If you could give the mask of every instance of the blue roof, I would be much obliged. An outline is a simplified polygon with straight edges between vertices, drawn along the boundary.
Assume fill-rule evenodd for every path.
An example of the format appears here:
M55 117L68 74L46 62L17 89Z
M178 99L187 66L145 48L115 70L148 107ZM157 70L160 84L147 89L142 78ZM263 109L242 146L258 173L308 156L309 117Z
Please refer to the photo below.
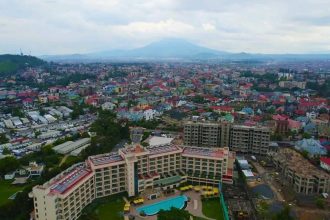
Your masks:
M311 138L312 139L304 139L300 141L297 141L296 145L295 146L296 149L302 151L307 151L310 155L314 156L315 155L326 155L327 153L327 152L326 148L321 145L319 141Z

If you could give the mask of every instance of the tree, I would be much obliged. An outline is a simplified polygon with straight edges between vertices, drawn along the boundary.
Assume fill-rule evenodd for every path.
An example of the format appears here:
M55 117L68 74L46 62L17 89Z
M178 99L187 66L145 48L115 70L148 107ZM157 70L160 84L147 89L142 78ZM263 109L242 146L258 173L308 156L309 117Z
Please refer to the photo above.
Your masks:
M6 157L0 160L0 176L2 176L8 173L8 172L16 170L19 166L19 163L17 159L13 157L9 156L11 157Z
M305 139L310 139L311 137L311 135L310 134L305 132L306 133L303 133L302 137Z
M2 154L4 155L8 155L12 153L11 152L6 146L3 150Z
M262 200L259 204L258 209L258 213L262 219L269 219L270 215L269 208L270 207L268 203Z
M301 153L303 157L307 159L309 154L308 151L304 150L301 152Z
M5 134L0 134L0 144L3 144L8 143L9 140L8 139Z
M282 211L276 214L275 215L272 219L275 220L293 220L295 219L291 216L290 211L291 211L289 206L286 205Z
M188 211L179 209L177 208L172 207L171 209L167 211L163 210L160 210L158 214L157 220L188 220L190 219L190 215Z
M321 198L319 198L321 197L317 198L315 202L316 202L316 206L321 209L324 209L325 205L325 201Z
M328 110L327 109L323 107L323 109L322 107L319 111L319 114L327 114L328 112Z

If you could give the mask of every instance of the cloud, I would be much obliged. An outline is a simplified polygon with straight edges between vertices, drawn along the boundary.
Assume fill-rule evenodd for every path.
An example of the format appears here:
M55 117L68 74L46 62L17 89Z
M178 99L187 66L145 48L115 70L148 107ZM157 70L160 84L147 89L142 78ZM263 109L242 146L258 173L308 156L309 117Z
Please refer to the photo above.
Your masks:
M32 51L32 54L47 54L80 53L102 50L138 47L166 37L183 38L201 45L216 49L237 52L288 53L299 53L329 50L330 22L330 0L280 0L276 1L252 0L237 0L233 1L227 0L155 0L151 1L137 0L47 0L1 0L0 5L0 53L17 53L21 47L23 51Z
M202 25L203 29L206 31L211 32L216 30L216 27L213 25L209 23L205 23L203 24Z

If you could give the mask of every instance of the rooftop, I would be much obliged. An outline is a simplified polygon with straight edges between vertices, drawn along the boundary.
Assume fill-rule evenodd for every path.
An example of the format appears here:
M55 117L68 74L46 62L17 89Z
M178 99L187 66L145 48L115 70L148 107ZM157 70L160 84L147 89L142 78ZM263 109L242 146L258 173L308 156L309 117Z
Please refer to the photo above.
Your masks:
M229 151L227 149L223 148L209 148L191 147L185 147L183 151L183 153L184 155L201 156L218 158L220 159L228 156Z
M110 153L98 155L92 156L89 157L89 161L95 166L97 166L112 163L116 162L123 161L123 159L121 155L120 156L117 152L115 153Z
M75 185L81 180L93 171L83 167L76 167L75 169L64 176L59 180L51 185L50 189L52 193L58 193L62 194L66 192L67 190L71 188Z
M285 148L281 148L278 152L274 157L274 159L278 160L281 164L288 166L290 169L294 170L297 174L298 175L304 175L305 177L312 178L316 177L321 178L329 178L330 180L330 174L329 174L322 170L317 168L317 167L312 164L299 153L296 151L292 149Z
M153 155L165 153L176 151L180 150L180 148L174 145L162 145L160 146L149 147L146 149L150 152L149 155Z

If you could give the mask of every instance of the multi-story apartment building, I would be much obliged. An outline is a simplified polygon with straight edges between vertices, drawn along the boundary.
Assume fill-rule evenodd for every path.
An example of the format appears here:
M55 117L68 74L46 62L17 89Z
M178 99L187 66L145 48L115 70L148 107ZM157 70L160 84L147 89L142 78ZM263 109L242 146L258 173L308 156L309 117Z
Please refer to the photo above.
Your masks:
M234 125L230 123L224 122L194 122L190 121L184 124L184 144L188 146L209 147L229 147L231 150L243 153L250 153L264 155L268 152L270 137L270 132L269 128L265 127L252 126Z
M276 166L293 187L294 191L298 193L311 194L330 193L330 175L324 171L318 169L308 161L299 153L292 149L286 148L280 150L277 152L271 152L271 155Z
M268 151L269 147L270 137L270 130L267 128L263 127L249 126L238 125L234 125L231 127L230 134L230 146L229 144L230 149L236 152L247 153L266 155Z
M190 121L185 123L184 128L184 144L188 146L209 147L229 147L229 137L231 124L224 122L220 123L212 122L196 122Z
M138 195L148 189L164 190L178 186L183 182L189 182L193 184L197 184L218 185L220 182L232 184L233 168L235 154L227 148L216 148L184 147L173 145L164 145L144 148L137 144L125 147L117 152L91 156L84 162L73 166L44 184L40 185L34 187L31 195L34 199L35 214L36 219L49 220L76 219L80 216L81 210L95 199L106 196L122 192L127 192L129 196L133 196Z

